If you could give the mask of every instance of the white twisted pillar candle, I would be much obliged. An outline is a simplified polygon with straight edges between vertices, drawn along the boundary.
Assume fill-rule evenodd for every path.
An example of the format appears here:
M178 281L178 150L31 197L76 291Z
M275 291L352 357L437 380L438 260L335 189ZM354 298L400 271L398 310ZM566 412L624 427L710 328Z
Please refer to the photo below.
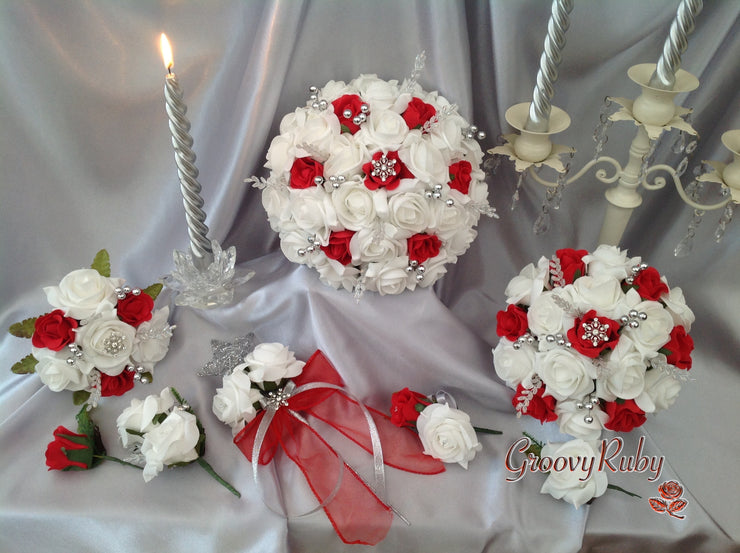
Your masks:
M695 17L703 10L703 0L682 0L678 8L676 16L671 26L655 71L649 82L650 87L666 90L673 90L675 83L675 74L680 69L681 55L686 49L688 44L687 36L695 29Z
M566 42L565 33L569 27L569 15L573 8L573 0L553 0L547 34L544 44L544 48L540 60L540 65L536 80L536 84L533 95L533 101L530 107L527 121L524 129L533 132L547 132L549 127L549 120L551 109L551 99L554 93L553 85L558 77L558 67L563 58L561 54Z
M173 66L172 54L166 36L162 33L161 42L165 66L168 71L164 89L167 111L177 167L190 241L190 246L193 256L193 261L202 268L207 267L213 260L211 245L207 237L208 229L205 223L206 215L202 209L204 202L200 194L201 186L197 179L199 172L195 164L196 156L192 149L193 140L189 133L190 123L186 116L187 107L183 101L183 93L175 74L171 71Z

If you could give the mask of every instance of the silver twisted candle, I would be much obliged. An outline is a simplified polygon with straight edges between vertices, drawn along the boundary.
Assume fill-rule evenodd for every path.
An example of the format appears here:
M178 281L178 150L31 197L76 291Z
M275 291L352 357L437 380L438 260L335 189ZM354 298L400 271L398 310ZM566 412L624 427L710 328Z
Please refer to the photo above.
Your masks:
M173 63L171 49L164 32L161 36L161 45L165 66L168 71L166 78L164 90L166 102L166 106L180 185L186 216L190 245L194 261L205 268L213 261L211 244L207 237L209 228L205 225L206 214L202 209L204 202L200 194L201 186L197 179L199 172L195 164L196 156L192 149L193 140L189 133L190 123L186 116L187 107L183 101L183 93L175 75L172 71Z
M688 44L688 35L695 29L695 18L703 9L703 0L682 0L678 8L676 16L670 28L669 33L664 44L662 53L655 70L649 82L649 86L665 90L673 90L675 83L675 76L680 67L681 55L686 49Z
M547 34L544 44L544 48L540 60L540 65L536 80L536 84L533 95L533 101L530 107L528 118L523 129L533 132L547 132L549 127L549 120L551 109L551 99L554 93L553 85L558 76L558 67L562 59L561 53L566 43L565 33L569 27L569 15L573 8L574 0L553 0Z

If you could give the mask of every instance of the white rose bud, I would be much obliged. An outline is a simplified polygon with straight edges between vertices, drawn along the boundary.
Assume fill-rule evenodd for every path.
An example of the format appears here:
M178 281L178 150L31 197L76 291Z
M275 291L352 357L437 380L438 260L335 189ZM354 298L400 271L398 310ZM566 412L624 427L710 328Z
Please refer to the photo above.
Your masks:
M245 357L245 363L236 367L233 372L248 367L250 380L261 386L265 382L278 382L285 378L293 378L301 373L305 363L301 361L297 361L293 353L285 346L279 343L263 343L256 346L254 350Z
M198 459L198 454L195 449L200 437L200 432L198 428L195 415L183 410L176 409L170 413L163 422L145 433L141 449L146 461L143 473L144 480L148 482L153 478L166 466L179 463L187 463Z
M493 356L495 371L499 378L505 381L508 386L514 389L522 382L527 379L531 379L534 373L534 369L535 353L533 348L526 344L518 349L514 349L512 342L504 338L500 340L496 347L493 350Z
M148 370L152 370L155 364L163 359L168 351L172 333L170 325L168 324L169 310L169 306L153 312L151 319L140 324L136 329L133 350L131 356L132 360Z
M469 461L473 460L476 453L482 449L482 445L478 441L468 415L462 411L450 408L447 404L434 403L424 409L417 420L417 428L425 453L446 463L457 463L466 469Z
M50 304L54 307L62 309L68 317L79 319L85 319L98 312L102 303L108 303L111 309L115 307L117 301L115 288L123 284L123 279L105 277L93 269L79 269L71 272L64 277L58 286L45 287L44 291Z
M38 361L35 370L41 380L51 391L58 392L65 390L77 391L86 389L89 385L89 374L93 367L83 358L75 358L65 349L55 352L46 348L32 348L33 355ZM70 364L67 360L69 358L75 359L74 364Z
M133 399L128 407L119 416L116 422L120 438L124 447L128 447L129 443L141 443L144 439L136 434L132 434L126 431L131 430L137 433L146 433L154 427L153 419L158 414L166 412L174 406L175 400L169 387L162 390L159 396L155 395L149 395L143 400Z
M103 373L109 376L118 376L130 361L130 357L133 350L136 331L134 327L119 320L113 312L109 313L93 319L87 324L76 329L77 335L77 342L83 350L85 359Z
M541 456L555 460L559 457L569 459L580 459L578 466L575 470L571 470L567 463L563 470L551 470L539 493L547 493L557 499L561 499L572 504L577 508L594 498L600 496L605 493L608 483L606 474L598 469L598 447L596 443L576 439L560 444L548 444L542 449Z
M593 380L597 377L596 369L588 359L576 352L566 349L556 348L551 350L535 353L535 370L547 387L546 393L561 401L576 397L581 397L593 391Z
M231 426L234 436L256 417L257 412L254 406L262 397L259 391L251 387L252 382L248 375L242 370L236 370L232 374L224 376L222 387L217 389L213 399L212 410L219 420Z

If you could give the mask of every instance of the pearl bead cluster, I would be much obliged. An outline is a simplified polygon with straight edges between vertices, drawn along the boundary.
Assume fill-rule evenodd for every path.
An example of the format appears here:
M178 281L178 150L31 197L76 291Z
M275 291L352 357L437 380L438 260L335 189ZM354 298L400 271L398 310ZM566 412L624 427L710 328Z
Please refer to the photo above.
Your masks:
M425 197L429 199L441 199L443 186L438 183L434 185L432 190L427 190L425 193ZM449 207L454 206L454 200L451 198L447 198L444 203Z
M633 266L631 269L632 274L625 279L625 282L630 285L633 284L634 280L639 274L641 272L648 268L648 264L643 262L638 265Z
M319 99L319 91L318 87L314 86L309 86L309 100L311 103L311 108L322 111L328 108L328 102L324 99Z
M81 347L74 343L68 345L69 350L72 355L66 359L66 363L70 366L75 366L77 359L82 359L84 356Z
M342 175L332 175L328 179L333 189L338 189L347 179ZM316 176L314 179L314 183L318 186L323 185L325 181L324 177L320 176Z
M139 296L142 292L142 290L138 288L132 288L128 286L121 287L117 287L114 291L116 295L117 299L121 300L125 299L128 294L132 294L135 296Z
M584 417L584 421L587 425L593 423L594 419L591 413L595 406L599 405L599 398L595 394L591 394L585 401L581 401L576 403L576 407L580 410L584 409L588 411L588 414Z
M139 366L127 365L126 370L130 372L134 372L134 380L142 383L143 384L149 384L151 381L150 377L146 374L147 372L144 367Z
M643 312L639 312L633 309L628 312L628 315L620 316L620 321L623 326L628 326L631 328L638 328L640 325L640 321L645 321L648 317L647 313Z
M318 249L321 245L320 240L319 242L313 234L307 237L308 246L304 248L297 249L297 254L302 257L308 254L312 253Z
M467 128L462 130L462 133L465 138L471 139L475 138L479 140L484 140L486 137L486 133L483 131L478 129L478 126L472 125Z
M423 281L426 268L416 260L410 260L406 270L409 273L416 272L416 281L419 282Z

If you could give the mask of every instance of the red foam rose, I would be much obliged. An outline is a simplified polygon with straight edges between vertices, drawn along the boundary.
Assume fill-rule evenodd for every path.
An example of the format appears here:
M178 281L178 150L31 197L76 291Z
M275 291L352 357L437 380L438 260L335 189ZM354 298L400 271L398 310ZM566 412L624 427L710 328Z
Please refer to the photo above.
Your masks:
M117 306L117 315L120 320L134 327L138 327L142 323L148 321L152 318L152 313L154 306L154 300L147 294L143 292L137 295L129 294L124 298L118 301Z
M437 236L424 233L420 233L412 236L407 239L407 245L409 260L422 263L431 258L435 257L439 254L442 243Z
M453 189L457 190L464 194L468 194L470 184L472 180L472 164L464 159L451 165L448 170L450 178L449 186Z
M527 311L516 305L510 304L505 311L499 311L496 316L497 322L496 332L499 337L504 337L513 342L527 331L528 327Z
M353 118L361 113L362 100L359 95L351 94L346 94L331 102L334 108L334 112L340 122L342 128L342 132L348 132L352 134L356 133L360 127L353 122ZM348 118L343 115L346 110L350 110L351 114Z
M372 156L372 161L363 165L363 171L365 175L364 184L370 190L376 190L384 186L388 190L393 190L398 187L402 179L415 177L400 159L397 151L385 152L377 152ZM383 175L380 171L383 155L386 159L386 167L392 166L390 174Z
M542 423L555 421L558 418L555 412L556 401L554 397L549 395L545 396L546 386L542 385L537 390L535 395L531 398L526 410L522 413L538 420ZM516 408L519 403L519 399L523 396L525 396L530 392L520 383L512 400L512 405Z
M404 427L415 428L420 412L416 407L419 404L426 406L432 403L427 397L408 388L405 388L392 394L391 399L391 421L395 426Z
M304 157L295 159L290 171L290 187L296 189L306 189L317 185L315 181L316 177L323 177L323 173L324 169L322 164L309 157Z
M637 427L641 426L646 420L645 412L638 407L634 400L630 399L622 402L613 401L604 403L604 412L609 416L608 420L603 426L608 429L619 432L628 432Z
M422 101L421 99L414 97L409 103L407 109L403 112L402 116L409 129L417 129L422 127L429 120L436 115L436 110L433 106Z
M47 348L54 351L59 351L69 344L75 342L75 334L74 329L78 327L78 321L65 316L62 310L57 309L47 314L41 316L37 318L34 324L35 328L32 337L32 343L34 347L41 348Z
M74 433L62 426L58 426L53 433L55 439L48 444L46 451L46 463L49 470L84 470L90 467L84 462L71 459L70 455L77 457L73 452L76 450L84 450L89 448L86 445L77 441L85 441L89 440L87 435Z
M329 243L325 246L321 246L321 250L330 258L338 261L343 265L348 265L352 259L352 255L350 251L350 241L355 232L350 230L343 230L341 231L335 231L330 234Z
M555 251L559 260L564 279L567 284L571 284L578 278L586 274L586 266L582 259L589 252L586 250L576 250L567 248Z
M667 357L667 362L680 369L690 369L692 366L691 354L694 348L694 341L686 332L684 326L675 326L671 332L670 337L670 341L660 349L668 350Z
M590 310L580 318L576 318L573 327L568 330L567 335L574 349L583 355L590 358L596 358L606 349L613 349L616 345L619 339L620 323L603 316L598 316L596 310ZM603 329L604 338L597 341L596 345L586 334L586 330L583 325L591 326L596 325Z
M648 267L637 275L634 280L633 284L641 298L645 300L659 301L662 295L669 292L668 286L661 279L660 273L654 267Z
M119 396L123 395L134 387L134 372L125 370L116 376L111 376L101 373L101 395L104 397L115 396Z

